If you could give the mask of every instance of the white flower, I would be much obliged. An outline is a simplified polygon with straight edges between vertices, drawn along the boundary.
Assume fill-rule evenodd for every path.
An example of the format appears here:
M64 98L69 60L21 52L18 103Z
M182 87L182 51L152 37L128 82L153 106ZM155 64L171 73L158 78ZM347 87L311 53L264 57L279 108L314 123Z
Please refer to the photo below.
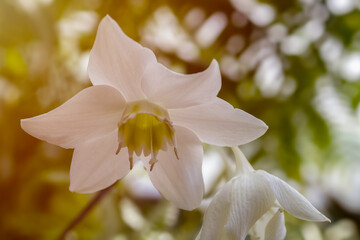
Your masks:
M251 235L268 240L279 240L284 239L286 232L284 221L284 209L291 214L300 219L311 221L329 221L329 219L322 214L302 195L284 181L262 170L254 170L243 155L238 148L233 148L238 162L241 161L241 166L240 173L229 181L225 185L215 196L208 208L205 214L202 229L197 238L200 240L222 240L226 239L235 240L244 240L252 227Z
M88 71L93 86L83 90L59 107L45 114L21 121L22 128L30 134L38 138L65 148L75 148L70 171L70 190L85 193L93 192L105 188L126 175L137 160L142 160L153 183L163 196L181 208L189 210L199 206L203 195L203 182L201 170L203 151L201 142L223 146L229 146L247 143L259 137L266 131L267 127L262 121L241 110L233 108L230 104L216 97L221 87L221 77L218 64L214 59L208 69L199 73L187 75L175 73L158 63L152 51L143 47L126 36L111 17L107 16L100 23L95 42L90 55Z

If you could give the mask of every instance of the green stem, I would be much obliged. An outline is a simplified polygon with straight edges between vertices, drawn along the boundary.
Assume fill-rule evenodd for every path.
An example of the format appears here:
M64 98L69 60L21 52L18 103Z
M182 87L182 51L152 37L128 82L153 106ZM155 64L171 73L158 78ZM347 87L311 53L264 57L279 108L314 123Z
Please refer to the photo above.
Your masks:
M114 183L114 184L105 189L102 190L98 192L95 196L85 207L76 217L68 226L57 239L59 240L63 240L69 232L72 229L82 220L105 195L114 187L116 183Z

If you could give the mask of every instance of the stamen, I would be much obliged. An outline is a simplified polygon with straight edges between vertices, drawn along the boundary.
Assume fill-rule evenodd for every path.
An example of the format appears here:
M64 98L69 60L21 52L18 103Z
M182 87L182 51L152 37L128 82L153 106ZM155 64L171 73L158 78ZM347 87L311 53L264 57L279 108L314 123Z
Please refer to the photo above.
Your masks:
M129 156L130 168L131 171L133 167L133 156Z
M155 162L151 164L150 168L150 172L151 172L155 164Z
M157 152L152 152L151 154L151 158L149 162L149 163L151 166L150 167L150 171L152 171L155 164L158 160L156 158Z
M119 154L122 148L127 148L129 152L129 158L130 168L132 170L134 154L140 157L142 156L147 157L150 155L150 159L149 163L150 171L152 171L157 161L156 156L160 150L165 151L170 150L173 146L175 156L179 161L179 158L176 147L176 140L174 127L170 119L168 112L160 106L146 100L138 100L140 101L129 102L127 104L120 121L118 124L118 140L119 144L117 147L116 154Z
M122 143L119 143L118 147L116 151L116 155L118 155L122 147Z
M174 152L177 159L178 161L179 159L178 153L176 147L174 147Z
M134 152L132 150L128 149L129 159L130 166L130 170L132 170L133 166L133 156Z
M158 160L155 158L155 156L151 158L149 162L150 166L151 164L150 169L150 173L152 171L155 164L155 162L156 164Z

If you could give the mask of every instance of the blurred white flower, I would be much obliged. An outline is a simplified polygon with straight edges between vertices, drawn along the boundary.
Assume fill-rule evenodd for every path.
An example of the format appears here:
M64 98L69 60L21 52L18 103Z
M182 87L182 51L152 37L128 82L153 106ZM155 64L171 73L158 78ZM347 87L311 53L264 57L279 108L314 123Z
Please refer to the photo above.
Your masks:
M286 229L284 223L284 209L297 218L310 221L331 221L318 211L306 198L285 182L275 176L261 170L254 170L238 147L233 148L239 167L239 174L230 180L215 196L208 208L205 214L202 228L197 238L200 240L217 240L232 239L241 240L245 239L248 233L257 239L276 240L284 239L286 234Z
M180 208L190 210L198 206L202 199L204 188L201 170L203 151L200 141L221 146L229 146L243 144L258 138L266 131L267 127L262 121L216 97L221 87L221 77L217 61L213 61L208 69L200 73L186 75L175 73L158 63L153 52L128 38L112 18L107 16L101 21L93 48L90 54L88 72L93 86L85 89L59 107L45 114L21 121L22 128L30 134L38 138L65 148L75 148L70 171L70 190L85 193L97 191L107 187L127 174L136 160L142 160L153 183L163 196L174 203Z

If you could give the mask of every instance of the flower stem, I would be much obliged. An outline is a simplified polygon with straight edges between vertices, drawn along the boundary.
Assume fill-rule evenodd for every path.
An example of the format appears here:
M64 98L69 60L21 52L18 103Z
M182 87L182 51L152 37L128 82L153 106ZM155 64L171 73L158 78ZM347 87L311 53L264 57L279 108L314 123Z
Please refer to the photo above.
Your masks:
M245 173L249 171L254 170L250 163L249 163L247 159L240 149L236 146L232 147L231 148L234 154L235 158L236 168L236 172L239 173Z
M103 197L115 186L116 182L107 188L102 190L95 195L95 196L85 207L76 217L67 227L57 239L59 240L63 240L69 232L72 229L84 218Z

